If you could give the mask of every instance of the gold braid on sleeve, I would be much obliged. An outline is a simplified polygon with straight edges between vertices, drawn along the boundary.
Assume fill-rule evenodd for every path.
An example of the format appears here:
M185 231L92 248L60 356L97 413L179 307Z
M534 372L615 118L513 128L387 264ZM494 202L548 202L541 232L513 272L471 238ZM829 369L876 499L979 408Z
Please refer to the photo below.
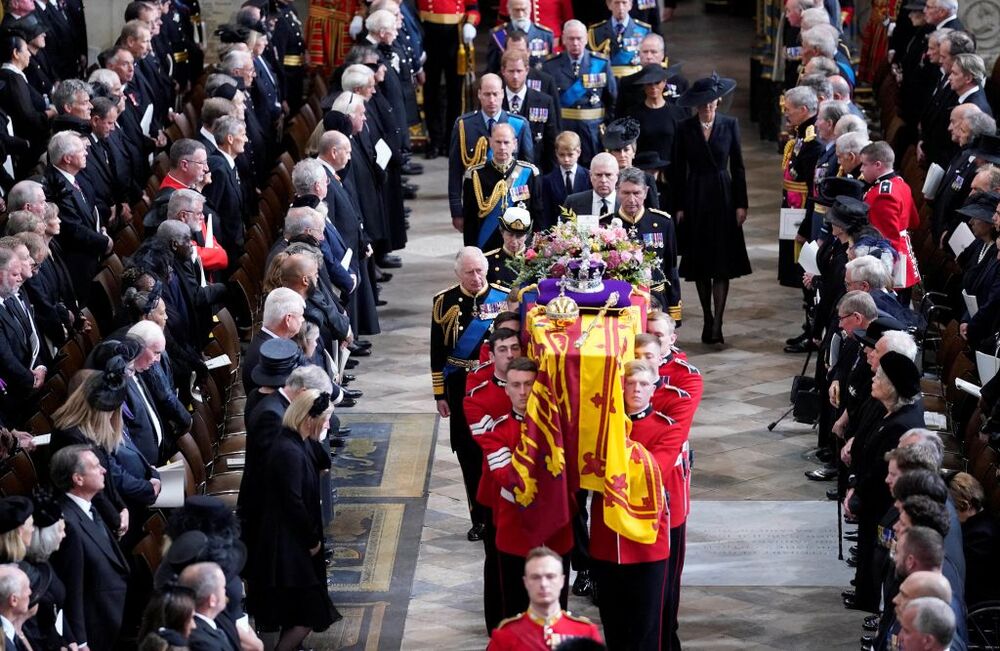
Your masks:
M466 170L476 165L484 163L486 159L488 144L486 138L480 137L476 143L473 153L471 157L467 155L467 151L466 136L464 126L464 120L459 120L458 124L459 130L460 149L463 165Z

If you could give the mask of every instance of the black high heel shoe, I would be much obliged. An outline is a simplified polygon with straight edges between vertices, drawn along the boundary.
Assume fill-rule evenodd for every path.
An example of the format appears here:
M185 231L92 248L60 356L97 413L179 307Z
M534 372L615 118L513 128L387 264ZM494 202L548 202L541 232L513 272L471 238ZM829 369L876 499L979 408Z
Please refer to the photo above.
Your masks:
M703 328L701 336L701 341L705 344L711 344L715 341L712 335L712 325L707 323L706 323Z

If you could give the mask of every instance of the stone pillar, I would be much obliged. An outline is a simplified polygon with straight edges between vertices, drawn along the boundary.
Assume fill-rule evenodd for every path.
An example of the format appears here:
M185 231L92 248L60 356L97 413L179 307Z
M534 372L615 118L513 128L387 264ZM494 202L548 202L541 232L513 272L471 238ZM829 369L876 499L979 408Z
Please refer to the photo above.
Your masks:
M986 61L987 76L989 76L992 67L1000 52L1000 0L960 0L959 9L959 14L963 23L975 36L977 43L977 52Z

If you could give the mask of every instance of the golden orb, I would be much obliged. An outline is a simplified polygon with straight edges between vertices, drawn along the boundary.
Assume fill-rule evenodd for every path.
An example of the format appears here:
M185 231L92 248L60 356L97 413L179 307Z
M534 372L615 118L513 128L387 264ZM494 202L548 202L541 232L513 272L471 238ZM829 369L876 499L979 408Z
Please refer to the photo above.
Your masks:
M545 307L545 312L551 324L558 328L566 328L576 322L579 317L579 309L578 305L574 299L564 295L560 295L549 302Z

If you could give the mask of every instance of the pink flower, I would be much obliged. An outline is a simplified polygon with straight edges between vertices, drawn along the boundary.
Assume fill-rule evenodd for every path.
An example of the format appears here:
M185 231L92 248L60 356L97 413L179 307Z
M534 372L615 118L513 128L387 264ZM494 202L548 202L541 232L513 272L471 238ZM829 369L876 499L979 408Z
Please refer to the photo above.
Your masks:
M629 251L627 250L620 253L620 260L626 263L632 261L634 255ZM616 252L612 252L616 255L619 254Z
M608 265L609 269L613 269L618 267L623 261L625 258L616 251L612 250L607 256L606 260Z
M566 267L560 263L556 263L550 268L549 273L549 277L562 277L566 272Z
M524 254L525 260L529 261L533 260L538 256L537 252L533 249L528 248Z

